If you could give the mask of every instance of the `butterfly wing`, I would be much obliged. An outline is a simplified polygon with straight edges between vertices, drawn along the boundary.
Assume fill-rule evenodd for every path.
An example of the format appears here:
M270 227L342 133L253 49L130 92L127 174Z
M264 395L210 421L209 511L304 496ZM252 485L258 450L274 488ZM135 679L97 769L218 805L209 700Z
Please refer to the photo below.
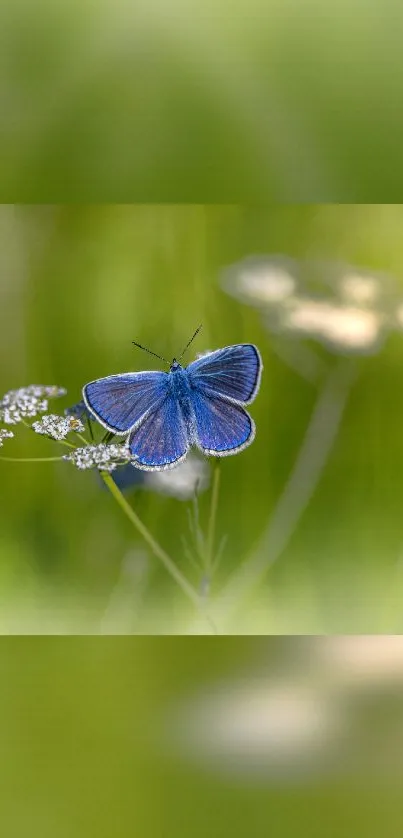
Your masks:
M187 430L178 399L173 393L169 392L156 408L151 410L137 428L132 433L129 440L129 446L131 454L134 459L133 465L141 469L149 471L156 470L164 470L175 466L185 458L190 445Z
M148 371L150 372L129 373L109 376L86 384L83 389L83 397L85 404L88 409L104 427L118 435L124 435L139 425L147 414L158 406L165 398L169 389L169 376L166 372Z
M193 398L193 407L196 423L196 443L205 455L216 456L224 456L237 453L245 448L253 441L255 434L255 425L252 419L244 408L237 403L225 400L206 391L202 393L195 392Z
M252 402L258 392L263 365L257 347L252 344L238 344L221 349L201 357L187 367L190 385L195 391L229 399L240 404L248 404Z

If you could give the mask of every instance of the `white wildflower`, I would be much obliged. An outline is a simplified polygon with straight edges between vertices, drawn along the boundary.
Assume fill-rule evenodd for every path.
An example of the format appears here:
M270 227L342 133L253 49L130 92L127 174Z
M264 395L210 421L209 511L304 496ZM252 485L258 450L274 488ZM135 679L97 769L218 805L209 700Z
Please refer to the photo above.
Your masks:
M228 293L249 304L264 308L280 306L286 301L293 296L297 289L299 269L296 261L287 257L279 256L251 256L225 270L223 281L224 289Z
M67 391L65 388L54 385L32 385L26 388L23 388L28 395L32 395L38 398L42 397L46 397L48 399L57 398L66 395Z
M209 688L180 705L170 721L170 728L183 755L189 759L215 767L231 775L254 772L277 776L297 776L301 772L320 770L324 760L329 760L337 751L337 744L341 735L345 733L345 720L337 703L330 700L326 692L318 684L300 683L295 679L255 678L251 677L242 681Z
M65 395L66 391L62 388L55 385L30 385L30 386L7 392L0 401L0 420L6 424L17 424L25 418L32 418L41 413L46 413L48 406L48 399L54 398Z
M357 305L371 305L376 303L381 293L382 288L380 280L376 277L363 275L355 272L348 273L340 279L340 293L346 298L348 302Z
M289 307L283 312L282 323L283 329L287 332L320 340L329 345L336 351L365 352L372 351L377 348L385 332L385 318L378 312L351 306L339 305L323 298L301 297L295 297Z
M64 440L70 432L81 432L85 431L85 427L81 421L73 416L63 417L54 414L50 414L42 417L40 421L33 423L32 427L35 432L41 434L46 435L56 440Z
M77 468L82 470L96 467L102 471L112 471L120 464L130 459L130 454L126 444L109 444L101 443L97 445L90 445L76 449L64 457L64 459L73 463Z
M258 304L268 304L280 302L289 297L294 293L296 286L296 281L288 272L278 267L269 267L254 275L250 274L246 271L239 276L239 291L252 302Z
M3 445L3 440L7 438L11 438L14 437L14 433L8 430L4 429L0 429L0 447L4 446Z
M44 413L48 408L48 401L39 399L32 396L21 396L13 402L7 404L4 399L0 404L0 420L7 424L17 424L25 418L33 418L39 413Z
M403 304L400 304L397 308L395 312L395 324L397 328L401 329L403 326Z
M296 332L327 340L332 344L341 349L352 350L363 350L370 349L375 346L380 336L382 328L382 317L376 312L353 307L336 305L326 300L300 297L295 299L292 306L288 310L284 320L285 327Z

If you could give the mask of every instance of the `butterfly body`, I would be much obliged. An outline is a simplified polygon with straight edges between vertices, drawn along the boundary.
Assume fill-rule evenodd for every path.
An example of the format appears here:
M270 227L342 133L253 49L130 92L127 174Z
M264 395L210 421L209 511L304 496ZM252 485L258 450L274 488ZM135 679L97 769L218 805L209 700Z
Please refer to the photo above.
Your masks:
M173 398L178 401L183 421L186 427L188 437L190 445L196 444L196 423L193 405L195 394L190 382L186 368L182 367L176 360L171 365L169 376L169 380L170 390Z
M208 455L223 456L236 453L251 443L255 434L255 425L243 405L251 404L259 388L262 364L257 348L251 344L237 344L202 356L185 368L176 359L172 362L169 373L153 371L115 375L91 382L83 387L83 396L86 406L102 425L114 433L128 436L130 452L136 467L148 470L160 470L172 467L183 460L191 446L195 445Z

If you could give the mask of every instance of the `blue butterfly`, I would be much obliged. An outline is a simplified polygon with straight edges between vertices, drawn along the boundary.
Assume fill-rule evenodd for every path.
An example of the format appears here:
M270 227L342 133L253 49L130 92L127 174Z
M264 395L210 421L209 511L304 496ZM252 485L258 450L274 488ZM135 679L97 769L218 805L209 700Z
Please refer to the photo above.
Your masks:
M218 457L239 453L253 441L255 434L255 424L244 407L253 401L258 391L263 367L259 351L253 344L238 344L204 354L185 368L175 359L171 362L169 372L155 371L134 372L109 376L86 384L83 389L83 396L86 407L105 428L117 435L127 436L130 453L137 468L150 471L171 468L184 460L191 446L195 445L206 455Z

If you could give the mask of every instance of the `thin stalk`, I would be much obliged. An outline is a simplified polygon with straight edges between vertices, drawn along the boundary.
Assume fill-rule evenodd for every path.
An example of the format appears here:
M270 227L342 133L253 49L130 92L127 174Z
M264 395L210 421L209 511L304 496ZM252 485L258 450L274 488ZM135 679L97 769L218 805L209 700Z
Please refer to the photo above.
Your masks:
M0 459L1 461L14 462L21 462L25 463L30 462L44 462L59 461L63 460L63 456L50 457L30 458L19 458L5 457L1 456Z
M63 445L70 448L76 449L77 447L76 445L72 443L67 440L55 440L59 443L57 444ZM48 439L52 439L53 438L49 436Z
M357 372L356 364L350 359L340 359L328 376L327 380L318 398L301 447L289 479L273 511L269 525L259 545L250 558L243 563L230 580L216 603L217 613L226 620L239 606L241 601L251 592L282 553L288 544L317 487L336 437L352 386L356 378Z
M216 457L214 464L213 482L209 520L207 538L206 561L206 575L210 578L213 567L215 537L218 502L220 482L220 460Z
M88 440L79 433L80 432L75 431L75 436L85 444L85 446L88 446L90 444Z
M115 483L110 473L106 472L100 472L102 479L122 510L146 542L156 557L159 558L168 572L177 583L185 594L198 609L209 623L214 633L218 633L216 627L212 620L205 612L203 606L203 602L197 592L177 567L173 561L165 551L154 538L127 501Z

